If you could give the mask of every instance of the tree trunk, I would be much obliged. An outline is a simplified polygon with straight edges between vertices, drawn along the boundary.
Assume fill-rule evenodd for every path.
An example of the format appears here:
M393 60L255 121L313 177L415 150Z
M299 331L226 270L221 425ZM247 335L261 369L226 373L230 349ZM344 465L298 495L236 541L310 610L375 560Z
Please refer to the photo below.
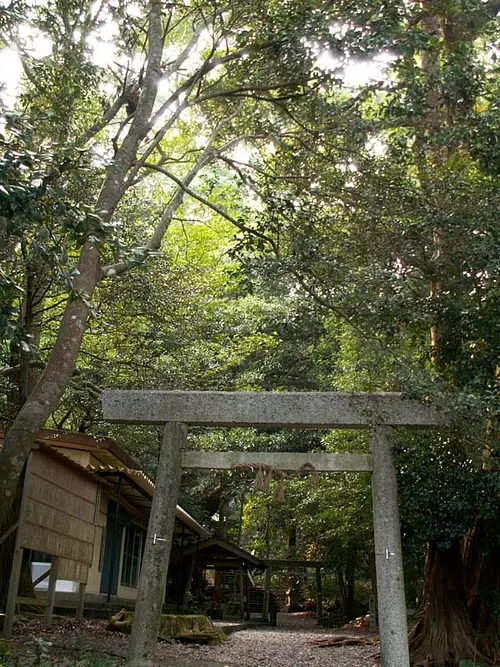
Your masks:
M412 664L424 664L430 667L454 667L463 659L475 659L479 657L473 630L468 614L464 564L461 540L457 539L446 549L440 549L434 541L429 542L425 565L423 593L417 613L417 623L410 632L409 643ZM421 69L427 88L423 130L415 145L415 155L422 192L428 196L432 204L434 196L432 183L434 167L440 168L449 155L452 147L433 143L429 140L451 119L441 89L442 53L439 48L423 50L421 54ZM446 352L447 315L440 310L437 301L446 288L446 275L443 271L446 238L443 230L436 226L432 229L433 269L429 292L431 303L436 302L434 320L430 327L431 361L438 372L443 371L443 363ZM445 21L442 15L443 7L433 0L421 0L420 28L429 36L440 41L441 47L446 47ZM449 15L447 23L453 23L455 16Z
M49 281L47 265L41 257L34 255L25 249L28 256L25 263L25 277L23 296L18 322L31 346L39 347L41 334L41 311L44 294ZM33 353L19 345L12 348L12 352L10 361L11 369L9 375L9 389L7 393L5 414L8 421L13 421L29 395L36 385L41 372L33 366Z
M345 616L347 621L353 620L356 616L355 593L355 568L353 562L348 562L346 569L346 573L347 595L345 602Z
M22 470L32 448L36 434L43 426L46 420L57 405L69 382L74 370L84 334L89 308L82 299L69 300L60 326L57 339L47 364L35 388L22 406L6 436L3 449L0 453L0 527L6 525L11 506L14 499ZM90 244L86 244L82 252L78 268L80 273L75 282L75 290L92 295L100 275L99 252Z
M245 503L245 496L243 493L240 499L240 503L238 521L238 529L236 543L238 547L241 547L242 540L243 534L243 522ZM269 539L266 531L266 558L269 558Z
M5 606L7 598L9 581L17 535L16 530L12 530L8 536L4 538L0 545L0 609L5 609ZM4 527L0 532L0 540L7 535L7 532L14 527L18 519L21 506L25 466L20 477L20 482L17 487L16 491L16 495L11 505L10 510L6 518Z
M73 374L87 324L89 309L88 303L102 275L98 249L88 241L82 248L78 265L78 275L74 278L73 291L68 300L55 344L45 368L36 386L21 408L6 436L3 449L0 453L0 535L7 524L22 470L32 448L35 437L59 402ZM162 37L162 4L160 0L150 0L148 46L148 62L141 96L128 133L118 150L106 176L95 207L96 212L105 222L111 219L126 189L126 177L135 160L140 143L148 133L160 75L163 46Z
M409 640L412 663L443 667L456 667L461 660L485 660L479 653L473 630L468 617L464 567L460 540L455 540L448 549L441 549L433 542L429 544L425 567L424 592L417 615L417 622L410 634Z
M500 546L498 542L498 526L496 522L490 520L486 521L477 520L475 524L466 537L464 545L464 560L466 571L468 613L471 624L477 636L478 645L482 653L497 665L500 660L500 652L497 645L497 640L500 635L500 619L498 613L498 592L500 588L500 572L498 566L500 559Z
M498 639L500 635L499 597L500 585L500 571L498 567L500 560L500 544L498 536L498 522L494 519L476 520L474 525L467 535L464 541L464 560L467 576L467 592L469 617L473 627L477 634L482 651L496 663L500 663L500 652L498 646ZM496 456L492 455L497 450L500 432L499 427L499 415L495 413L490 417L487 426L487 439L483 452L483 468L489 470L493 469L497 470ZM498 390L500 386L500 367L497 367L495 381Z
M336 571L337 578L337 582L339 589L342 605L342 620L344 621L348 620L346 614L347 608L348 589L343 566L339 566Z
M229 506L229 502L224 494L226 493L225 488L227 485L227 480L224 475L221 478L221 486L222 496L219 507L219 518L215 533L223 539L227 539L227 525ZM223 578L224 574L220 569L215 569L214 582L214 600L215 610L212 610L218 615L216 616L222 618L223 590Z

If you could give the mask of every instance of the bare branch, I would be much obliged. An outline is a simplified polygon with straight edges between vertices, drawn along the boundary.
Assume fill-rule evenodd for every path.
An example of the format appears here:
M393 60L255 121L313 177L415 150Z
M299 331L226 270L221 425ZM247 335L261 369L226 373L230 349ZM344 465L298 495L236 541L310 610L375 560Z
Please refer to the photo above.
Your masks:
M79 378L77 374L71 379L69 384L73 388L77 390L82 390L82 384L84 389L95 398L101 398L102 393L103 389L89 380Z
M35 315L38 316L45 312L47 312L56 308L66 303L67 299L67 295L66 297L60 299L59 301L43 308L38 309L35 311ZM43 296L42 298L36 301L36 305L37 305L43 301ZM47 292L49 290L45 290L44 293L44 297Z
M157 165L147 163L145 166L162 173L175 182L183 191L221 216L230 222L241 231L257 237L263 240L267 243L276 251L277 247L274 240L257 230L251 228L247 226L239 220L227 213L224 208L211 202L201 195L184 184L182 180L166 169Z
M205 101L223 97L234 98L252 97L252 98L271 103L292 99L305 96L305 93L284 95L275 97L271 96L268 97L258 96L257 93L268 92L282 88L295 88L306 83L304 80L295 80L286 82L282 81L263 85L259 84L218 90L207 93L203 93L189 102L190 107Z
M149 121L156 97L161 70L161 59L163 51L162 32L162 4L160 0L152 0L151 4L150 13L148 40L148 59L143 85L129 131L117 152L108 172L97 202L97 211L105 215L106 219L110 220L125 190L124 184L128 172L135 160L139 145L149 131Z
M185 192L184 187L180 187L172 197L165 211L161 217L151 237L143 249L143 258L146 259L147 255L159 249L160 245L177 209L181 205ZM181 181L186 187L195 177L201 168L202 168L213 158L209 151L205 151L186 176ZM130 265L125 261L102 267L102 275L103 277L120 275L127 271Z
M231 123L234 116L239 112L239 108L234 114L221 120L214 129L202 153L188 173L181 179L162 167L142 162L143 166L162 172L178 185L178 189L171 199L165 211L161 217L152 235L144 248L144 259L150 253L158 250L176 212L186 193L196 197L194 191L190 190L189 186L201 169L216 158L218 154L212 147L219 133L227 124ZM126 261L102 267L102 277L120 275L128 270L129 265Z
M15 36L0 32L0 40L5 44L14 48L18 53L20 57L20 60L24 73L32 85L39 91L40 87L38 79L31 68L29 64L31 57L27 51L23 47L19 40Z
M51 418L57 430L63 430L64 423L66 422L71 415L71 409L68 409L62 419L60 421L56 421L54 415L54 413L51 413Z
M135 183L138 173L175 122L186 109L206 101L221 97L244 97L243 93L248 93L251 97L257 91L269 91L287 86L295 87L305 82L279 82L265 86L254 86L220 90L201 94L190 100L187 98L200 79L210 69L204 69L206 62L202 67L179 87L168 99L153 116L150 123L151 129L154 125L170 106L179 100L182 94L186 93L186 98L170 117L164 126L156 133L154 138L150 143L147 149L136 163L126 182L127 187ZM214 66L222 61L231 60L242 55L244 50L213 61L209 64ZM271 103L289 98L284 95L277 98L269 97L264 100Z
M82 144L86 144L112 121L125 103L124 95L122 93L114 102L100 119L89 128L77 143Z
M236 161L221 155L220 159L224 162L233 170L237 173L241 181L245 185L264 202L268 199L260 190L256 185L243 171L237 164Z
M164 77L168 77L179 70L182 65L186 60L194 49L203 31L204 26L200 25L194 32L190 39L185 47L175 60L169 64L162 76Z
M150 142L140 159L136 161L131 172L128 177L124 187L128 187L136 182L137 175L144 164L160 143L182 113L187 107L187 103L182 103L175 111L162 128L158 131Z
M246 53L245 49L225 56L211 60L207 60L187 79L180 85L160 107L151 119L150 128L153 128L158 119L162 117L169 108L180 99L181 95L189 90L193 90L194 86L208 73L213 69L221 64L241 58Z
M12 366L0 369L0 375L5 376L9 375L14 371L21 369L21 364L17 364ZM44 369L45 367L45 362L33 360L28 363L31 368L35 368Z

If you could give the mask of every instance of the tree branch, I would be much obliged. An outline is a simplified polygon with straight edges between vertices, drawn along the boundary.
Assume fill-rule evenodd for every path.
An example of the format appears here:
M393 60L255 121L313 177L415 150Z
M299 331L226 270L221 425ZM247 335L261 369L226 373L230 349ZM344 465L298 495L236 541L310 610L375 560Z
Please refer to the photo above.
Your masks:
M97 201L97 210L106 220L110 220L124 192L126 175L136 159L138 147L150 129L150 118L156 97L161 70L161 59L163 51L161 13L162 15L162 6L160 0L152 0L150 12L148 39L148 58L144 81L135 112L127 135L120 146L110 167Z
M213 158L212 152L209 147L204 151L195 164L184 178L178 180L183 184L172 197L164 213L161 217L154 232L147 243L142 249L142 260L146 259L147 256L159 249L164 236L173 218L175 212L182 202L185 193L185 189L192 181L200 170ZM102 277L121 275L128 270L130 263L124 261L102 267Z
M276 252L277 248L273 239L258 231L250 228L243 223L229 214L220 206L211 202L201 195L184 184L182 180L166 169L154 164L146 163L145 166L161 173L162 173L175 182L183 191L227 220L240 230L246 233L251 234L267 242Z
M242 183L245 185L261 199L261 200L265 202L266 198L257 187L253 181L249 178L247 176L239 166L237 166L237 162L225 156L220 155L220 159L228 165L232 169L237 173Z
M21 364L17 364L12 366L0 369L0 375L4 376L8 375L14 371L21 369ZM30 368L38 368L43 370L45 367L45 362L33 360L29 362Z
M151 253L159 249L162 241L177 209L181 204L185 194L188 194L224 217L242 231L247 231L262 238L274 248L272 240L258 232L247 227L242 223L229 215L226 211L210 202L189 187L191 183L202 168L212 161L223 151L228 150L241 140L241 136L229 142L218 151L214 151L213 145L220 131L227 125L231 123L235 115L239 114L240 108L235 113L219 122L214 129L202 153L188 173L183 177L178 177L168 170L157 164L141 162L141 166L158 171L177 184L178 190L172 197L154 232L148 242L142 249L144 259ZM129 269L130 264L125 261L102 267L102 277L120 275Z
M128 177L125 185L128 187L136 182L137 175L144 164L157 147L158 147L168 131L173 125L187 107L187 103L182 103L175 111L165 124L155 135L141 156L139 160L136 161L131 172Z
M207 60L189 77L181 84L159 108L152 118L150 124L150 129L152 129L157 121L164 115L168 108L178 101L182 94L189 90L193 89L197 82L213 69L221 64L238 59L244 55L247 51L243 50L212 60Z
M122 93L114 102L105 113L100 120L93 124L82 136L77 142L79 144L86 144L112 121L125 103L124 94Z
M335 306L327 299L318 294L314 289L307 284L304 277L296 270L292 270L291 273L297 280L300 285L308 295L312 297L316 302L328 310L333 312L346 322L365 339L370 339L373 337L370 336L356 324L353 321L344 311Z

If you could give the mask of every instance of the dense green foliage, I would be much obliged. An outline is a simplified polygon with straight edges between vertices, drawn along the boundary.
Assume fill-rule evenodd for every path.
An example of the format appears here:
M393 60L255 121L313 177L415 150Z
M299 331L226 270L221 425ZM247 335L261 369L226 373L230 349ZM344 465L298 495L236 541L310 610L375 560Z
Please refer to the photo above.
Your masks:
M63 312L79 301L86 305L86 333L60 400L53 405L46 426L114 436L151 474L155 473L159 442L157 430L104 424L99 414L102 387L279 391L395 391L436 404L453 422L441 434L397 437L405 553L412 596L419 593L426 542L443 553L484 528L483 565L498 552L498 440L499 278L500 268L498 134L499 128L496 3L473 0L408 2L234 1L220 7L216 1L170 4L162 17L161 53L155 55L149 3L67 1L40 3L14 1L0 12L0 40L18 53L25 69L13 108L5 112L0 137L0 340L2 420L7 429L39 382L40 370L52 366ZM265 491L254 489L252 474L241 470L223 474L186 475L181 503L198 518L261 555L321 558L332 573L332 595L348 601L355 578L372 579L369 483L362 477L334 476L317 480L309 476L284 480L285 502L278 479ZM353 433L198 431L189 435L192 448L286 451L366 451L368 444ZM99 251L98 277L90 293L74 287L82 276L76 266L91 245ZM162 78L148 76L148 64L157 56ZM151 86L155 94L148 117L140 117ZM492 636L497 619L476 631ZM97 205L116 186L108 208Z

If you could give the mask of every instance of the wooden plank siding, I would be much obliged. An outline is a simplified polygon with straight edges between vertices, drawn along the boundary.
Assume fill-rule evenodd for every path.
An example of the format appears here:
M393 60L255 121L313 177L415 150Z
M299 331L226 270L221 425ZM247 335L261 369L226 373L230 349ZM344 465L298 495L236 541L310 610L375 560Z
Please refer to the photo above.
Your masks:
M33 450L34 459L32 473L56 485L60 488L67 491L72 496L84 499L94 504L96 499L96 485L94 481L89 478L85 479L79 471L65 464L63 460L45 456L43 452L39 450Z
M74 581L82 583L86 583L88 579L89 566L80 562L64 558L60 558L59 563L58 576L60 579Z
M36 474L32 474L31 484L27 494L43 506L50 507L62 511L69 517L79 519L86 523L93 523L95 512L95 497L93 502L79 496L80 489L75 488L75 493L71 493L55 483L50 482Z
M87 581L89 567L92 563L95 535L95 527L94 523L98 493L97 484L60 460L47 456L41 451L34 450L31 455L30 473L25 482L25 496L26 500L25 519L21 527L20 546L60 557L58 578L83 582Z

